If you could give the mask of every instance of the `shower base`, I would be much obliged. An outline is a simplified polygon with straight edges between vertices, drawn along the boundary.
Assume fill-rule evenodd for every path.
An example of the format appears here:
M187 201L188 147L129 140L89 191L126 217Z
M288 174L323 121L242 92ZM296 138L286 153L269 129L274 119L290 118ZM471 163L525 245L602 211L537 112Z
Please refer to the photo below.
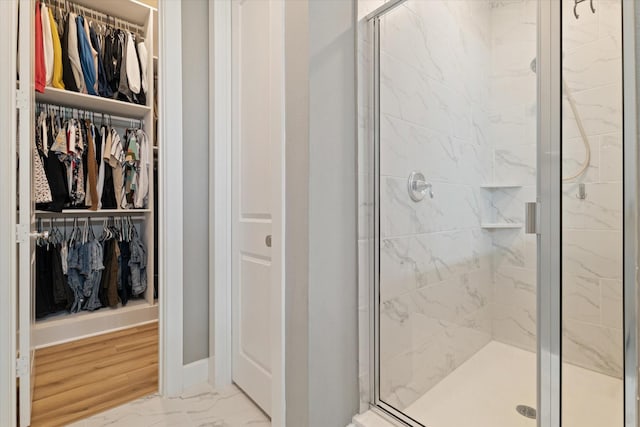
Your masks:
M424 395L402 412L430 427L536 427L536 421L519 414L515 408L519 405L536 406L536 357L534 353L494 341L487 345ZM565 363L563 369L562 427L588 427L621 426L623 422L623 392L621 380Z

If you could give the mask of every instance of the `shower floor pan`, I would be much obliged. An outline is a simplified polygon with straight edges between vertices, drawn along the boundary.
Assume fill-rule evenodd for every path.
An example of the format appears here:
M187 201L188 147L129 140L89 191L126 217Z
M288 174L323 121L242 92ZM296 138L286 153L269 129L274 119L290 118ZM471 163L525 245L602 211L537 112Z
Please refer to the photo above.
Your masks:
M495 341L490 343L406 409L405 413L429 427L536 427L536 420L521 415L516 409L519 404L536 408L536 354ZM563 364L563 427L588 427L621 426L623 422L623 393L621 380L568 364Z

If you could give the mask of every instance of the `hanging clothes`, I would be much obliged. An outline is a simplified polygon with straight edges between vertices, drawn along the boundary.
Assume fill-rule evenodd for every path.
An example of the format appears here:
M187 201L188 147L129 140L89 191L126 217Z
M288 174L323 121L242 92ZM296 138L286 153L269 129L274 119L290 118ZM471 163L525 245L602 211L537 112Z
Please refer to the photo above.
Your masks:
M90 28L90 39L93 49L98 52L97 59L98 90L99 96L111 98L113 94L108 82L103 60L103 56L99 54L102 50L100 40L96 32L92 25Z
M71 60L72 71L78 91L82 93L87 93L87 92L79 48L79 38L77 20L77 15L70 12L67 19L68 23L69 36L68 37L68 51L70 62Z
M146 272L147 264L147 257L146 250L136 233L130 243L130 254L129 265L131 276L131 292L135 297L144 293L147 287L147 276Z
M122 62L123 40L120 36L120 32L110 27L105 35L104 44L103 61L105 69L105 76L113 98L118 98L118 90L120 79L120 73Z
M53 15L52 11L49 7L48 14L51 29L53 53L53 69L51 85L56 88L65 89L63 78L63 70L62 53L61 44L58 27Z
M63 35L61 43L62 55L62 66L63 70L62 77L64 84L64 89L79 92L78 86L76 82L75 72L71 63L71 55L70 46L72 43L70 36L70 29L69 16L64 21L64 26Z
M52 196L52 200L50 203L38 205L37 209L61 212L65 205L69 203L66 167L63 160L61 160L58 151L59 145L56 141L61 132L56 126L56 116L50 115L43 119L40 119L35 133L37 146L46 144L38 143L38 141L47 138L48 142L46 145L48 148L46 154L41 157ZM56 138L53 137L56 133Z
M96 53L91 46L84 27L84 19L81 15L76 17L78 48L80 62L85 85L86 92L91 95L97 95L96 86L96 72L94 64L94 55Z
M40 12L41 12L40 17L42 25L43 49L44 53L45 75L45 81L47 86L51 86L53 76L54 60L54 50L53 45L52 30L49 18L49 10L45 3L42 2Z
M119 271L118 258L120 255L120 251L118 243L115 238L111 238L103 242L104 250L104 270L101 283L101 301L104 306L115 307L121 302L118 293L118 275Z
M35 90L42 93L44 92L46 84L46 73L44 49L43 32L41 15L41 5L39 1L36 1L35 24L35 71L34 69L35 77Z
M134 208L145 208L148 204L149 183L151 171L151 165L149 139L146 133L140 129L136 131L136 138L139 146L138 151L138 159L136 167L137 169L135 186L134 203Z
M86 129L87 144L88 148L87 153L87 162L86 160L88 176L86 191L86 197L85 204L88 205L90 210L98 210L99 201L97 187L98 176L97 171L98 167L97 163L96 148L94 137L95 136L94 127L91 122L87 120L85 123Z
M34 183L32 187L34 192L33 199L36 204L45 204L53 202L51 191L42 160L45 156L44 149L44 144L42 140L42 133L38 132L45 117L41 114L39 118L38 118L34 144L32 148L33 158L33 173Z
M102 139L103 141L101 170L104 170L104 182L102 188L102 194L101 201L103 209L117 209L118 204L117 203L114 180L113 177L114 172L110 163L112 138L110 130L107 126L102 126L101 131Z
M117 209L125 209L122 204L123 196L126 198L124 190L124 176L123 172L124 156L124 151L121 139L115 128L111 128L110 137L111 135L111 149L109 163L112 169L112 175L113 179L115 196L117 203Z

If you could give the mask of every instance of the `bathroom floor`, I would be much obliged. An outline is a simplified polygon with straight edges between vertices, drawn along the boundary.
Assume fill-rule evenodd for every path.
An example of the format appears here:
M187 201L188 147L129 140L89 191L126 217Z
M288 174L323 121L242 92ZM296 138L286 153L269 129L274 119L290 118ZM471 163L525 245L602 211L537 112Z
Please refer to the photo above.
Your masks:
M107 426L130 427L167 427L171 426L188 427L204 426L213 427L242 427L246 426L257 427L270 427L270 420L258 407L235 386L231 386L222 390L216 390L208 385L200 385L187 390L180 398L168 399L155 395L143 398L119 407L88 418L72 425L72 427L98 427Z
M536 421L525 417L516 411L516 405L536 406L536 354L494 341L490 343L410 406L403 412L430 427L536 427ZM622 380L607 376L572 365L564 364L563 369L563 427L589 427L616 426L623 425L623 395Z

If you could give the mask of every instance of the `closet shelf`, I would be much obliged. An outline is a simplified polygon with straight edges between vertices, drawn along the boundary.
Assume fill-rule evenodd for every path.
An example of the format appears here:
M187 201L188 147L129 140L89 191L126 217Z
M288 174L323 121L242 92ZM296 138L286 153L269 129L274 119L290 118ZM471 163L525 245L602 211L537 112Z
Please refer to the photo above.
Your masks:
M142 26L146 25L149 14L149 11L155 11L157 8L147 5L140 1L136 0L112 0L106 1L84 0L74 0L74 3L100 12L110 16L113 16L126 21Z
M479 188L490 189L513 188L522 188L522 185L514 184L513 184L491 183L489 184L481 184Z
M482 223L480 228L487 229L519 229L523 227L523 223Z
M128 209L124 210L112 209L100 209L95 211L86 209L66 209L61 212L44 211L40 210L36 211L36 216L43 217L54 217L69 216L73 217L78 216L95 216L99 217L114 216L142 216L146 214L151 213L151 209Z
M74 108L101 113L127 117L134 119L143 119L151 111L151 107L112 99L49 87L46 88L44 93L36 92L35 100L38 102L61 106L70 108Z

